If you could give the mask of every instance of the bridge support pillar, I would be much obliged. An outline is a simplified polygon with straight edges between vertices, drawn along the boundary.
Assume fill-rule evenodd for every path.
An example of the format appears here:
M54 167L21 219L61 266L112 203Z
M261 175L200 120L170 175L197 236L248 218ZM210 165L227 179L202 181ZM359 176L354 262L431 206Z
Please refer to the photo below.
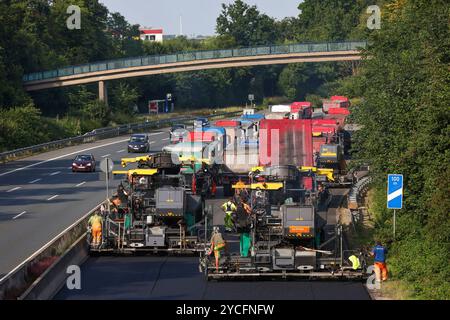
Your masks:
M107 105L108 103L107 88L106 84L103 80L98 82L99 98L99 100L103 102Z

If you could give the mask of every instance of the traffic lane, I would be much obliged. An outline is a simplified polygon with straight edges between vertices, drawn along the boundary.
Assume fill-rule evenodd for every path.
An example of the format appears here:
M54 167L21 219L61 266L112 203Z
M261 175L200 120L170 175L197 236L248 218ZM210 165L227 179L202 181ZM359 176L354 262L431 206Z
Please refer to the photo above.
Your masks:
M16 191L10 195L0 194L0 230L0 254L2 258L0 265L0 274L4 275L10 271L28 257L102 201L105 197L105 181L99 181L97 173L72 173L68 168L66 171L50 176L46 179ZM111 156L115 163L115 169L120 168L121 154L116 153ZM110 180L111 193L118 186L119 180ZM161 143L155 143L155 149L159 149L165 144ZM136 156L137 154L125 154L125 156ZM81 182L87 182L78 187Z
M75 189L70 185L62 185L57 195L43 188L36 191L41 193L38 198L15 199L19 204L16 206L11 205L8 209L12 211L21 212L26 212L16 219L2 219L0 222L0 254L2 258L0 261L0 274L6 274L43 246L78 219L97 205L101 200L105 198L105 186L100 181L90 187Z
M0 220L14 216L26 210L28 205L35 205L43 203L47 203L47 198L55 195L59 195L69 194L80 188L86 189L91 183L95 183L99 181L99 173L72 173L65 160L55 160L53 167L39 168L37 170L51 170L39 175L39 179L37 176L30 176L26 178L27 183L17 186L12 185L3 187L0 192ZM115 163L114 169L121 169L120 161L122 157L135 157L143 154L136 154L120 153L115 152L109 156ZM156 142L152 146L156 153L164 146L164 143ZM112 184L112 190L116 185ZM102 150L102 152L112 150ZM24 175L24 172L19 173Z
M50 177L56 176L61 177L61 173L71 172L72 161L72 157L68 159L64 159L54 160L26 170L17 171L13 175L1 177L0 180L0 193L4 192L11 193L7 196L14 196L16 190L24 189L28 186L44 182ZM134 157L148 154L146 153L128 153L126 147L127 147L126 142L123 144L111 145L92 152L96 161L96 170L100 172L100 162L106 157L111 158L116 164L120 164L121 157ZM161 137L160 139L151 140L150 149L151 147L150 153L160 151L163 146L168 144L168 138ZM80 172L79 175L84 174Z
M370 298L362 282L312 281L299 280L295 281L280 281L276 280L266 281L206 281L202 273L198 271L198 257L153 256L135 257L110 257L90 258L81 268L81 290L70 290L65 287L56 295L55 300L102 299L114 299L137 300L145 299L158 300L321 300L325 299L366 300Z
M4 178L34 168L40 167L47 164L51 166L53 161L63 159L73 160L73 159L77 154L88 153L92 153L99 154L99 156L106 154L101 150L119 151L115 147L118 145L122 144L122 151L126 150L130 135L119 137L97 141L98 142L84 144L43 153L38 155L0 165L0 185L8 183L8 179ZM155 131L148 132L150 139L159 137L161 138L155 140L168 139L168 128Z

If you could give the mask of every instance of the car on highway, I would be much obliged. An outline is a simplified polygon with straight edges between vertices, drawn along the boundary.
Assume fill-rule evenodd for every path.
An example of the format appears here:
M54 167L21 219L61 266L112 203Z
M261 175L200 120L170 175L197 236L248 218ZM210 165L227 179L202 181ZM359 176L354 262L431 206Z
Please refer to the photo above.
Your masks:
M72 166L72 172L95 172L96 168L96 162L94 156L91 154L86 154L82 155L77 155L73 161Z
M194 128L199 128L208 127L209 125L209 121L208 119L203 117L199 117L194 120Z
M185 124L174 124L171 128L169 132L170 138L170 142L173 143L177 143L183 140L183 135L184 135L188 132Z
M128 152L131 153L136 152L140 152L144 153L145 152L149 152L150 148L149 138L147 134L133 134L130 139L128 143Z

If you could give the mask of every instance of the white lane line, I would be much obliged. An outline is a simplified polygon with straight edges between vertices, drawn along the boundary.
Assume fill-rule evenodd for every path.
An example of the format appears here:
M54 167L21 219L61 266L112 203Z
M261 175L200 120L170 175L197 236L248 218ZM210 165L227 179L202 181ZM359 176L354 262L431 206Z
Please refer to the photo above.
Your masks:
M23 211L23 212L17 215L12 218L14 220L19 217L26 213L26 211Z
M3 176L8 174L26 169L37 166L38 165L52 161L60 159L76 154L85 152L91 150L115 144L122 143L129 140L129 138L121 140L118 141L105 144L98 146L92 147L66 154L46 160L15 169L7 172L1 173L0 176Z
M122 149L115 152L120 153L127 151L125 149Z
M35 183L43 179L39 178L37 179L36 179L27 183L31 184Z
M100 157L104 158L110 156L112 154L107 154Z
M72 167L68 167L67 169L72 169Z
M166 138L162 139L162 141L170 140L168 139L170 138Z
M14 191L23 188L21 187L16 187L11 189L5 192L9 192L7 193L12 192Z
M82 182L76 185L76 187L82 186L82 185L86 183L86 181Z
M156 132L158 133L153 133L149 134L149 136L160 135L158 134L162 134L165 132Z
M47 201L53 200L54 199L60 195L55 195L47 199Z
M58 172L54 172L48 175L52 176L56 175L62 172L60 171L56 171Z
M150 141L152 142L149 142L149 144L153 144L157 142L154 141Z
M87 213L79 219L62 231L56 236L50 240L42 247L25 259L0 279L0 283L1 283L6 279L10 277L13 274L19 269L24 266L24 264L31 260L35 258L39 255L51 245L55 240L56 239L60 237L75 226L76 225L77 225L82 221L86 219L90 214L99 207L101 203L92 208L88 213Z

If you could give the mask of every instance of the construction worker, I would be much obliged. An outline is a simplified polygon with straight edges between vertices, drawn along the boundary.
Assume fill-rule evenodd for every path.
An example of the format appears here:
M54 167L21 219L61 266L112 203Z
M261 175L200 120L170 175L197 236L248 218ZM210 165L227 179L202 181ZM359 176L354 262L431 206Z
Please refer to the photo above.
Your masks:
M222 209L223 209L225 213L224 222L226 231L231 232L234 226L232 217L233 215L233 213L235 213L237 209L235 204L233 202L231 197L229 200L222 205Z
M219 270L219 261L221 252L225 247L225 242L223 238L221 233L219 231L219 227L215 226L214 225L211 240L211 245L210 249L209 254L214 253L215 258L215 262L216 272L220 271Z
M377 241L375 246L372 251L371 254L374 258L374 268L377 282L386 281L388 277L388 271L386 265L386 256L388 252L386 248L382 245L380 241Z
M101 215L100 215L98 211L95 211L94 215L91 216L88 221L88 224L91 228L92 240L92 244L95 248L101 244L102 226L103 219Z
M237 210L237 230L240 234L240 255L243 257L247 257L251 246L251 235L250 237L251 222L250 218L252 211L250 206L241 198L240 204Z

